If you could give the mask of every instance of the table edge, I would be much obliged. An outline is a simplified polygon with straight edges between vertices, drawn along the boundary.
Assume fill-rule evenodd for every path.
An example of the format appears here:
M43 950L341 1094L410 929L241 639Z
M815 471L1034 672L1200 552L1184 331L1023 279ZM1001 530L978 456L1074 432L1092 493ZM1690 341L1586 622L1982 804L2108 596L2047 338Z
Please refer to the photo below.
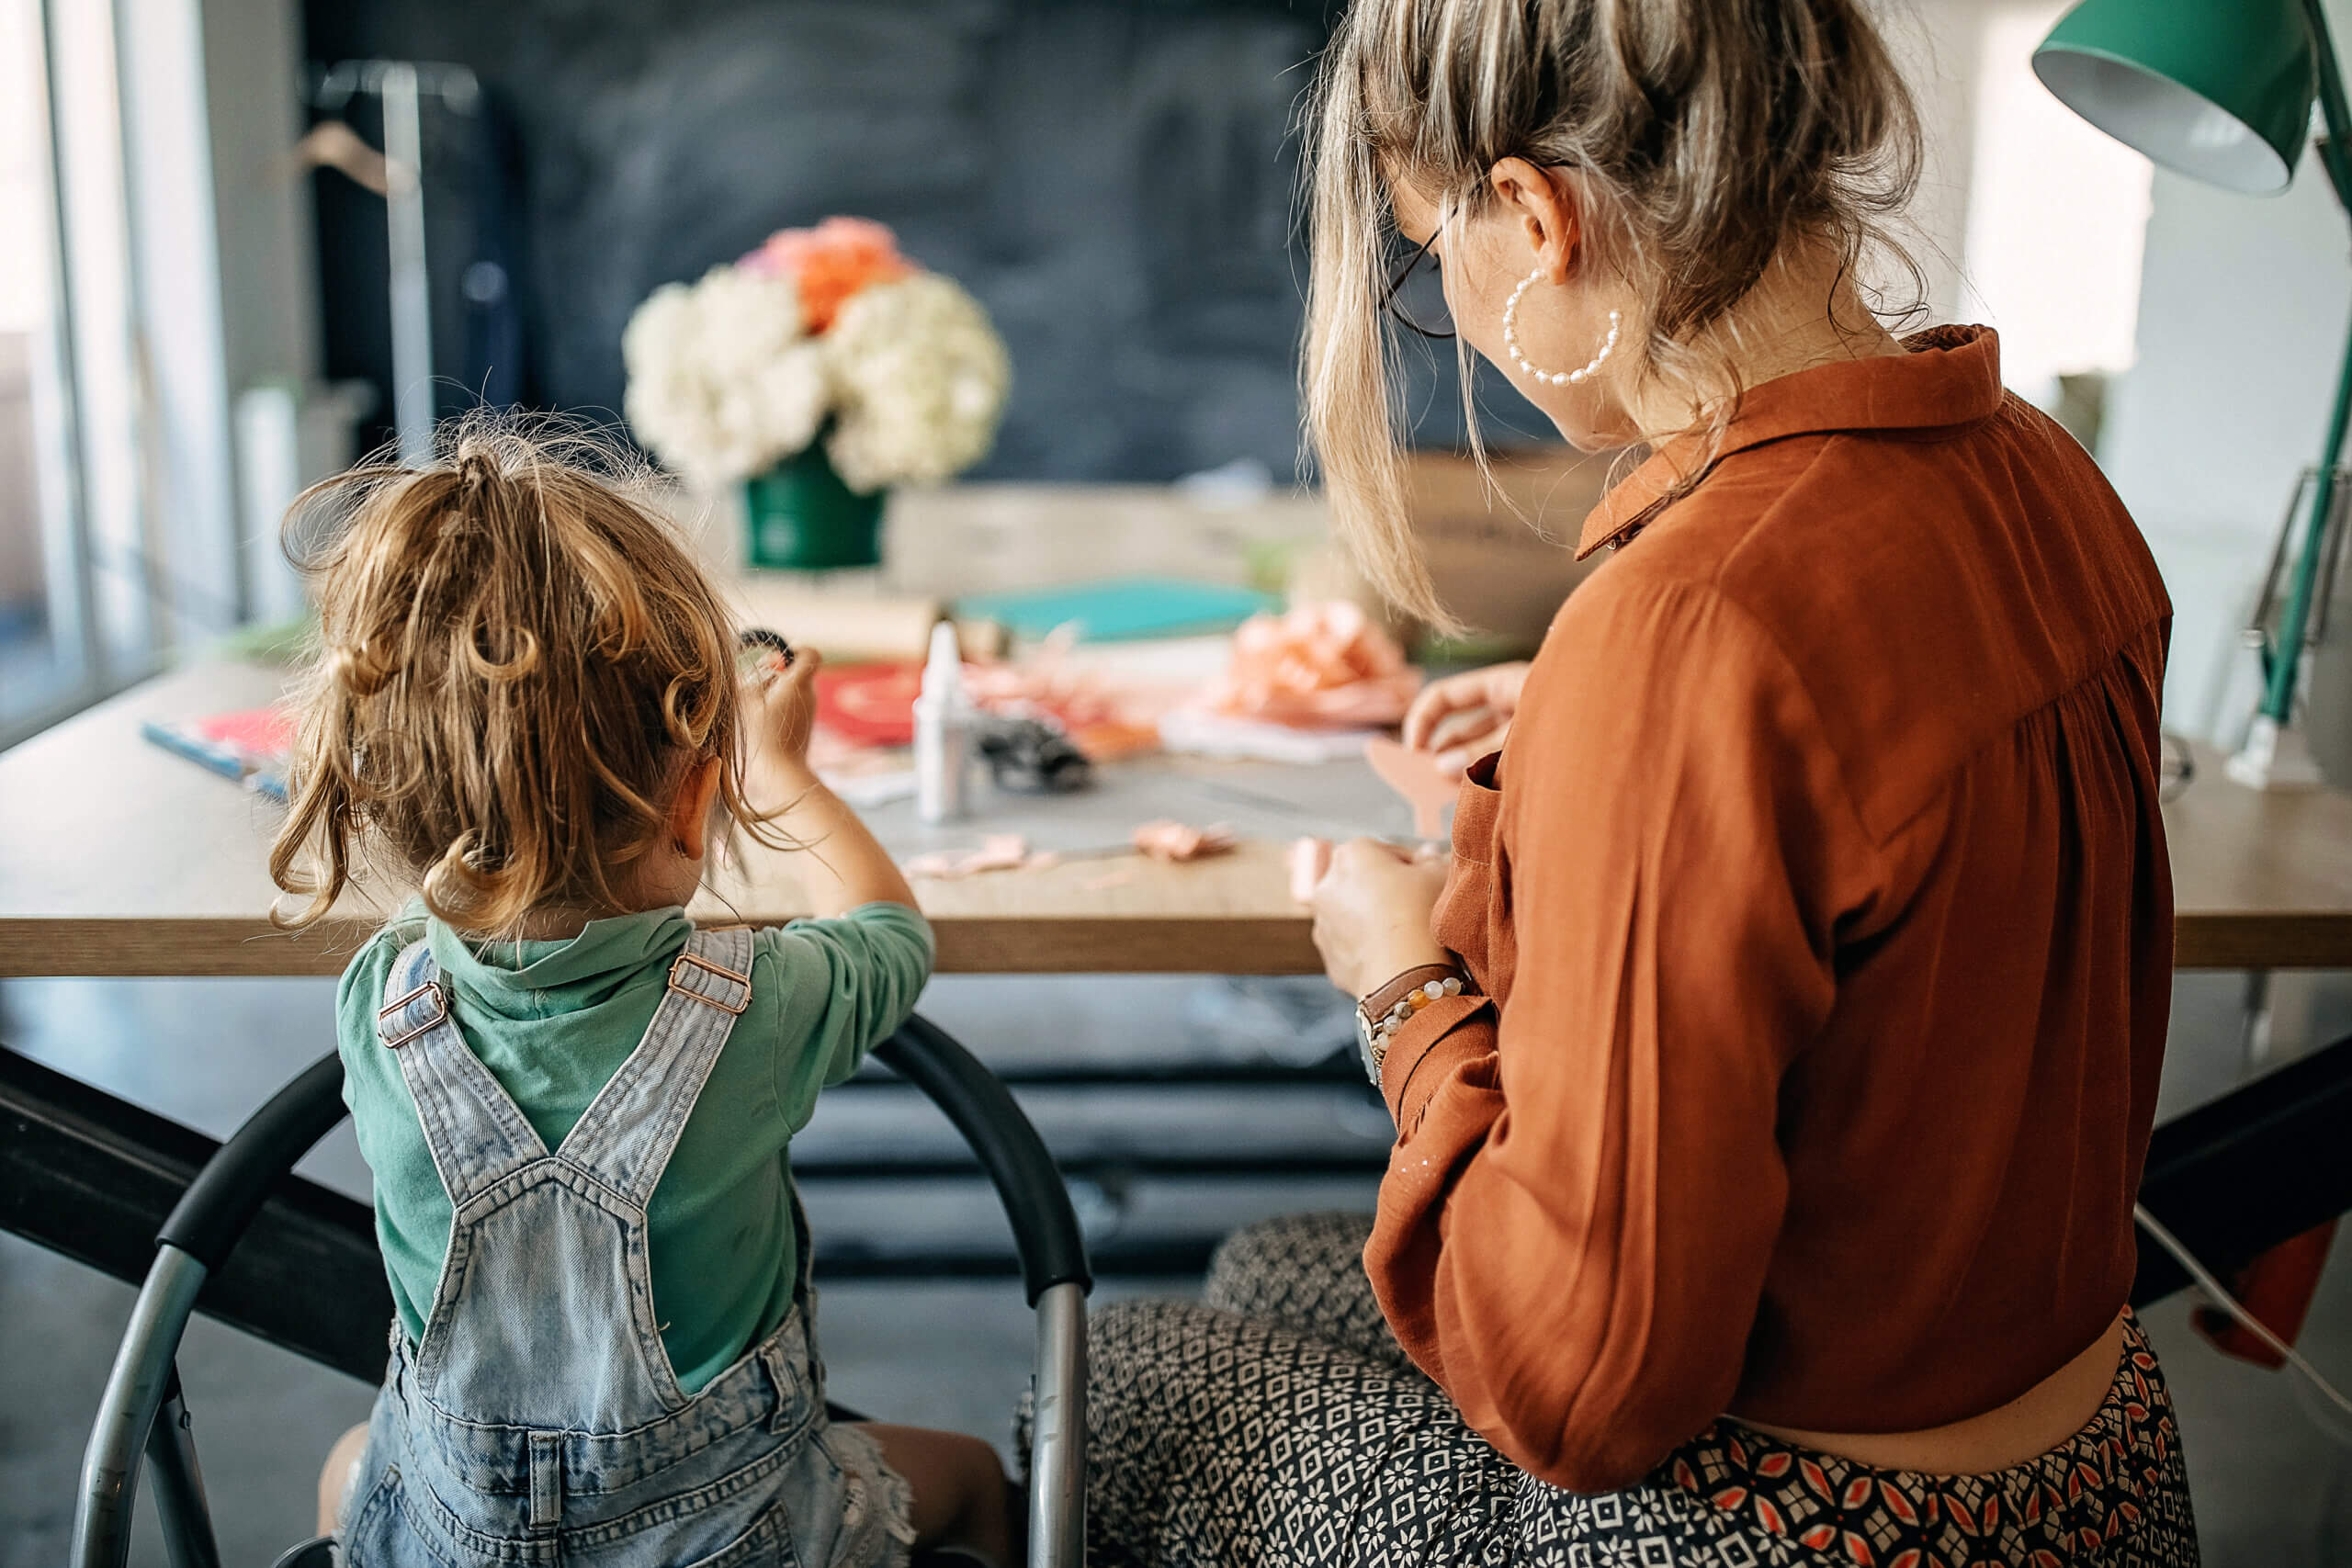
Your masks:
M1294 917L1213 917L1154 914L1056 917L982 915L931 917L938 945L937 974L1186 973L1277 975L1322 973L1306 915ZM0 918L0 977L293 977L338 975L377 928L368 922L331 919L314 931L289 933L247 918L130 916Z
M1294 916L1222 916L1148 913L1046 917L995 914L933 916L941 974L1195 973L1271 975L1321 973L1305 911ZM288 933L246 917L0 917L0 978L62 976L296 976L337 975L376 928L367 921L332 918L314 931ZM2342 913L2189 913L2177 919L2176 969L2352 969L2352 911Z

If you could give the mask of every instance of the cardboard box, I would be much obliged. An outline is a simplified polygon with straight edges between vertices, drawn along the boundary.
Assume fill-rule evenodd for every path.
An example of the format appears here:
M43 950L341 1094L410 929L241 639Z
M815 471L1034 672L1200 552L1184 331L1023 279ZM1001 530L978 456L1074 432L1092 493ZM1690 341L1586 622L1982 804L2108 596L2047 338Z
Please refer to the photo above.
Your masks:
M1470 636L1444 653L1481 660L1521 656L1535 649L1567 594L1606 558L1600 555L1580 564L1574 558L1585 516L1606 491L1615 454L1588 457L1563 446L1489 452L1489 479L1467 456L1430 451L1412 454L1408 479L1414 526L1440 598L1470 630ZM1410 647L1424 640L1425 628L1403 622L1382 601L1335 539L1298 556L1287 585L1292 602L1345 599L1359 603Z
M1528 650L1539 644L1563 600L1605 557L1576 562L1577 546L1586 516L1605 493L1616 454L1585 455L1564 446L1491 451L1486 475L1467 456L1437 452L1415 453L1410 467L1414 524L1441 600L1467 626L1513 649Z

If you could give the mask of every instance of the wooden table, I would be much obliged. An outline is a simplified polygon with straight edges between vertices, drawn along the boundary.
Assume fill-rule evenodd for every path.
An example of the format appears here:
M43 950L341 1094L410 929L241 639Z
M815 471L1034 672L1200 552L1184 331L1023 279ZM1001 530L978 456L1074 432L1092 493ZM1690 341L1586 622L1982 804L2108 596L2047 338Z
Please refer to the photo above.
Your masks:
M141 739L142 719L178 719L266 703L283 688L283 670L219 662L198 665L141 686L0 756L0 976L311 976L335 973L375 922L364 903L299 937L272 929L266 858L277 808ZM903 803L868 814L895 853L976 842L982 830L1023 830L1037 846L1073 853L1058 867L921 885L945 972L1317 973L1306 917L1289 898L1283 846L1299 833L1406 832L1405 812L1357 763L1299 768L1169 760L1108 767L1100 791L1046 802L996 801L980 819L949 829L920 828ZM2178 964L2185 968L2352 968L2352 796L2333 792L2256 794L2227 782L2213 752L2199 750L2195 776L2167 810L2178 908ZM1249 837L1232 855L1177 867L1110 852L1135 822L1158 815L1231 822ZM774 922L805 911L797 888L775 858L759 855L696 913Z
M285 671L211 661L151 682L0 757L0 977L333 975L376 922L361 904L299 938L272 928L266 857L278 809L142 739L139 725L262 705L280 694ZM1405 835L1407 813L1358 763L1295 768L1165 760L1104 770L1100 790L1055 802L990 802L983 819L952 829L923 829L902 803L866 814L896 854L974 843L983 830L1016 830L1070 857L1050 870L918 885L948 972L1306 974L1319 971L1305 914L1289 901L1283 846L1298 833ZM1271 540L1306 548L1326 533L1319 505L1288 498L1209 516L1163 492L1036 492L965 488L893 504L893 589L934 596L1108 572L1151 571L1241 581L1249 549ZM2177 961L2183 968L2352 968L2352 795L2252 794L2226 782L2216 755L2197 751L2195 778L2167 811L2179 913ZM15 1201L19 1232L132 1279L146 1266L146 1240L209 1145L198 1135L0 1049L0 1125L42 1129L48 1141L0 1138L19 1162L0 1190ZM2159 1134L2148 1199L2202 1255L2225 1269L2352 1201L2352 1178L2314 1197L2315 1150L2342 1149L2343 1077L2305 1082L2334 1065L2312 1058L2223 1097L2272 1094L2241 1116L2216 1103ZM1160 815L1229 822L1249 836L1236 854L1182 868L1110 853L1136 821ZM778 921L804 908L785 867L763 856L696 912ZM367 1211L353 1207L342 1240L354 1277L376 1278ZM364 1376L380 1365L380 1311L368 1307L346 1365ZM706 555L722 574L733 561L709 535ZM1259 1068L1260 1077L1298 1078L1322 1069ZM2237 1069L2262 1066L2252 1052L2232 1047ZM280 1292L256 1287L244 1299L277 1303Z
M275 976L335 974L379 920L364 901L298 936L273 929L266 853L280 808L142 739L140 724L264 705L282 691L287 672L277 668L210 662L155 679L0 756L0 976ZM1074 853L1055 868L921 883L920 893L938 932L942 971L1295 973L1318 971L1305 917L1288 899L1283 857L1287 838L1302 832L1404 831L1405 815L1357 765L1308 768L1152 761L1103 769L1103 787L1087 795L994 804L985 816L948 829L922 829L903 802L866 813L896 854L976 843L984 831L1026 831L1035 845ZM1231 821L1251 836L1236 853L1178 867L1110 853L1135 823L1161 814ZM759 851L696 906L696 915L775 922L808 911L780 857ZM1292 802L1317 782L1352 800L1353 810Z

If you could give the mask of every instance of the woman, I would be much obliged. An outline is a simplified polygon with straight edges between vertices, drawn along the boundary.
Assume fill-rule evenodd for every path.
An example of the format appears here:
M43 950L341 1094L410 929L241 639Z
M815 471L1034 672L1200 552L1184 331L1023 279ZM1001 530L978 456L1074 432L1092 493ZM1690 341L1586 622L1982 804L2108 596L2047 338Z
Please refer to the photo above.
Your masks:
M1442 619L1407 533L1380 321L1384 227L1441 265L1455 328L1579 446L1651 448L1585 524L1580 550L1621 549L1563 608L1533 665L1434 694L1411 729L1442 750L1500 711L1509 742L1467 769L1447 868L1364 840L1341 848L1316 898L1316 935L1333 980L1363 1001L1367 1061L1400 1130L1371 1224L1321 1216L1245 1232L1219 1258L1205 1303L1114 1306L1096 1325L1092 1536L1106 1559L1170 1562L2188 1563L2197 1547L2166 1392L2125 1303L2135 1263L2132 1217L2166 1026L2172 909L2158 801L2157 702L2170 609L2136 529L2083 451L2002 388L1993 333L1952 328L1898 342L1866 310L1854 271L1914 178L1917 124L1898 73L1855 0L1362 0L1340 27L1320 79L1306 394L1335 513L1373 577L1406 609Z

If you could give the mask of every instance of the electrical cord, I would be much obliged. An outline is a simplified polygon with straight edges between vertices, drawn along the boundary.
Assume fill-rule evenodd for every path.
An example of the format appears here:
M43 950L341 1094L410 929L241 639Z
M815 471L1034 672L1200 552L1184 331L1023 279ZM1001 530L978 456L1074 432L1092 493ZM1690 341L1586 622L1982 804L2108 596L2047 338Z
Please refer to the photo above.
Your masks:
M2352 1401L2324 1378L2307 1359L2253 1315L2173 1234L2143 1205L2134 1204L2136 1223L2181 1265L2199 1290L2219 1307L2309 1381L2312 1386L2346 1414L2352 1415Z

